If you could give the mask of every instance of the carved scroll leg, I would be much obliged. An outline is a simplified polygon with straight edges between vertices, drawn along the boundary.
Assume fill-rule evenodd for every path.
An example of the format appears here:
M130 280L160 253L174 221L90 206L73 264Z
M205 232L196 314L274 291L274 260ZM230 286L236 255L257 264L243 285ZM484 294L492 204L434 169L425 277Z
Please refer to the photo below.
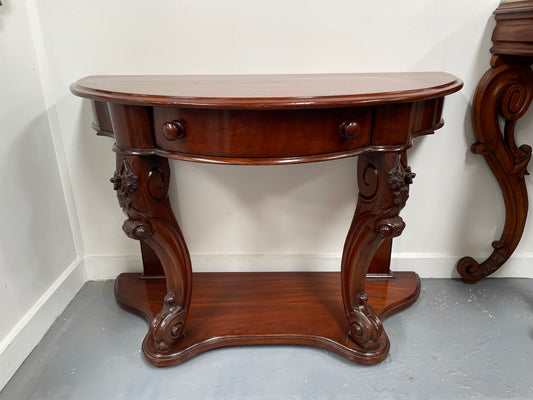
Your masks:
M111 180L117 193L118 200L128 218L123 225L124 232L131 238L144 241L159 258L166 277L167 291L161 310L151 323L149 332L143 349L147 358L157 358L157 354L169 351L183 336L191 294L192 274L190 258L185 242L170 206L168 195L170 172L168 160L157 157L144 157L125 155L117 153L117 170Z
M497 179L503 195L505 207L505 219L503 231L500 239L492 243L493 251L487 259L480 263L471 257L464 257L459 260L457 264L457 269L464 282L469 284L473 284L497 271L511 256L519 243L523 233L527 216L528 204L527 190L524 178L514 174L506 174L501 167L493 154L484 157Z
M501 237L492 244L494 250L490 256L480 264L471 257L465 257L459 260L457 268L465 283L474 283L498 270L513 253L521 238L524 228L527 215L528 203L527 190L524 177L527 173L526 167L531 156L531 147L527 145L517 146L514 140L514 129L516 121L523 116L529 107L533 96L533 73L529 65L530 59L527 64L515 62L507 63L505 59L496 56L491 59L492 68L483 76L478 85L473 102L472 115L474 132L478 142L472 146L472 152L483 155L498 182L502 192L506 211L504 228ZM505 117L505 131L501 132L498 115Z
M384 240L400 235L405 225L398 213L403 208L408 197L408 187L414 177L406 163L405 154L376 152L358 157L358 174L359 196L356 211L344 247L341 272L343 301L350 328L349 335L366 353L369 359L381 360L386 357L389 347L389 341L383 329L382 322L369 303L365 290L365 279L369 265L375 253Z

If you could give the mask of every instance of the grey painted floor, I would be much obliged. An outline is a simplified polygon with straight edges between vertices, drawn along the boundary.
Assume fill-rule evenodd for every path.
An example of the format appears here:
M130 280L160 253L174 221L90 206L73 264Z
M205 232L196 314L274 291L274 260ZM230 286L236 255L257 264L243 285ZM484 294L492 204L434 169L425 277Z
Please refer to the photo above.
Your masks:
M144 320L120 308L114 301L112 282L90 282L86 284L0 394L0 400L53 399L129 399L389 399L533 399L533 279L488 279L472 287L451 279L423 279L421 297L414 306L386 320L385 326L391 341L390 355L383 363L373 366L360 366L322 349L300 346L255 346L218 349L200 355L180 365L161 369L148 365L138 349L148 327Z

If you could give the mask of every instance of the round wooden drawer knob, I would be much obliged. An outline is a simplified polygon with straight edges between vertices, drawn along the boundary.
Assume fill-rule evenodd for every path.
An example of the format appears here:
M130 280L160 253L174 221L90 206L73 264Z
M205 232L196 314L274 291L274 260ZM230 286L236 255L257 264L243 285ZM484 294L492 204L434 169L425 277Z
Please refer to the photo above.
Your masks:
M357 137L359 135L360 131L360 126L354 121L350 121L346 122L343 122L339 127L339 132L342 137L348 139L353 139Z
M165 138L170 141L174 141L175 140L180 139L185 136L185 131L183 126L179 121L175 120L174 120L170 122L166 122L162 127L162 133Z

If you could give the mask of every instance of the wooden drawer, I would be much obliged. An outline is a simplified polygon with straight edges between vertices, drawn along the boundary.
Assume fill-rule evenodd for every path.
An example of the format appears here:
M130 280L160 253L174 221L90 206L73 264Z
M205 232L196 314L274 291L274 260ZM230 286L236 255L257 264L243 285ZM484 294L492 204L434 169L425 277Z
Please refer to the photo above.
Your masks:
M371 140L372 120L372 107L363 107L324 109L260 110L234 110L154 107L153 119L156 147L170 151L191 155L237 158L269 158L302 157L323 154L344 152L369 145Z

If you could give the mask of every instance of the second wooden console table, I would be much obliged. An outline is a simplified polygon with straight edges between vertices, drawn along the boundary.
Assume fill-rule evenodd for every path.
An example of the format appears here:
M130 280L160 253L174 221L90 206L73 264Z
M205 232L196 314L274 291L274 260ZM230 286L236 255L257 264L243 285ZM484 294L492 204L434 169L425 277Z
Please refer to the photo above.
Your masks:
M116 281L116 299L125 307L147 318L150 326L142 347L147 360L157 366L176 364L206 350L223 346L247 344L303 344L323 347L354 361L369 364L380 362L387 356L390 344L382 325L384 318L410 305L417 299L420 289L419 277L413 272L390 272L389 265L392 238L401 234L405 224L398 214L406 202L414 174L407 164L406 151L415 137L431 133L442 126L441 113L445 96L459 90L463 83L454 76L443 73L399 73L393 74L265 75L259 76L94 76L81 79L70 87L73 93L91 100L95 113L95 128L99 134L115 138L116 171L111 179L120 205L127 216L122 228L128 236L141 241L145 263L145 274L121 274ZM344 247L340 272L284 273L193 273L187 247L167 199L170 171L167 159L223 164L259 164L266 165L325 161L358 155L357 179L359 188L358 204Z

